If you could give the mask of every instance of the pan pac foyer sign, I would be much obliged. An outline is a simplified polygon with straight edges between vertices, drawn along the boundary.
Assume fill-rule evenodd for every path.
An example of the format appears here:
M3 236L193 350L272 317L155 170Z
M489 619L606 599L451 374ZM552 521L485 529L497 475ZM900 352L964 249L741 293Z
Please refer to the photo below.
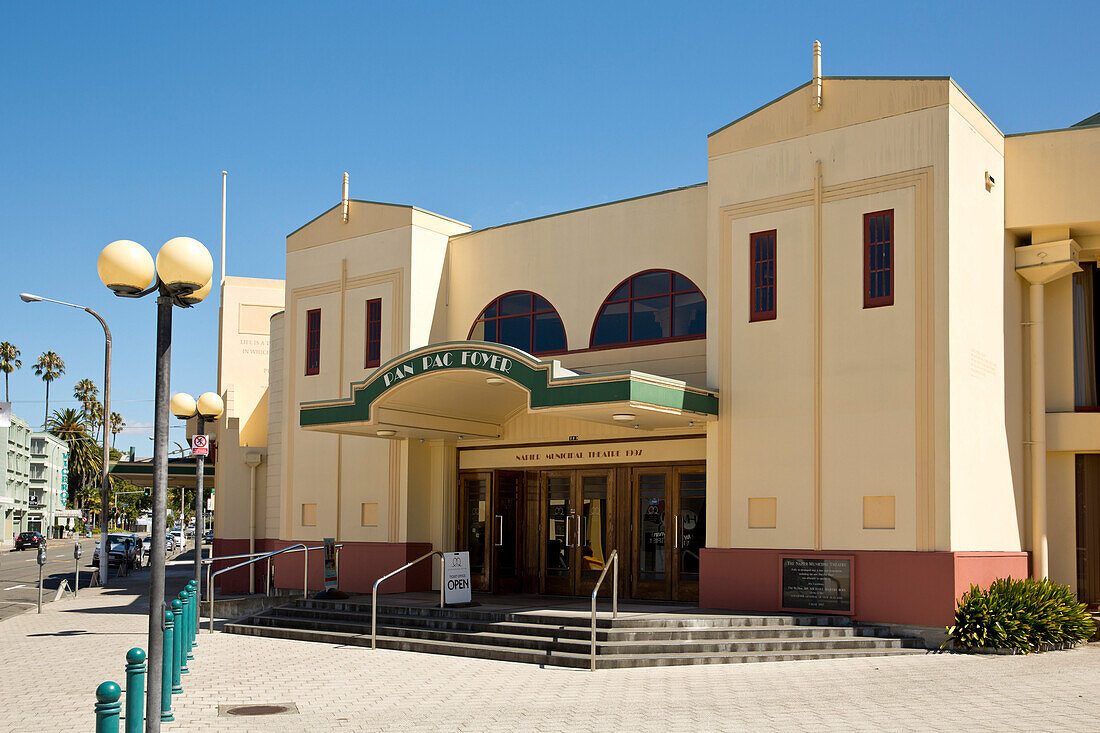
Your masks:
M507 376L514 366L513 359L490 352L470 350L456 350L441 352L412 358L385 372L382 378L385 387L389 387L405 379L434 370L453 368L475 368L488 371L494 371Z

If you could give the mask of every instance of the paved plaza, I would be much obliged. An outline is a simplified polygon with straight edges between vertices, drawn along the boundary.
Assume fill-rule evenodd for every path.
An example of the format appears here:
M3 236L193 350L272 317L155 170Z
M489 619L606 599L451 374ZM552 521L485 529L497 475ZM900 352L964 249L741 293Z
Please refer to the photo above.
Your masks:
M180 694L174 700L176 721L163 729L194 731L410 730L661 731L712 730L1053 730L1094 731L1100 728L1100 644L1028 657L935 654L863 659L599 671L595 673L488 661L204 632ZM0 667L0 731L92 731L94 688L107 677L122 684L125 651L145 644L147 600L138 591L147 574L128 580L129 588L81 591L81 597L48 604L41 615L30 612L0 621L0 645L9 661ZM219 705L295 703L298 713L249 718L219 716ZM180 582L186 567L176 562L170 571Z

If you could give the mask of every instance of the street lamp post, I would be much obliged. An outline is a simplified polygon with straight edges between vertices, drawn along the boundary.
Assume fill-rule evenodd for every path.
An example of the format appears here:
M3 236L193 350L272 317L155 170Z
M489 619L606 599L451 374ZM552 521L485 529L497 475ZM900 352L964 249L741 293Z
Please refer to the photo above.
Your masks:
M192 417L197 417L197 435L205 435L205 421L219 418L224 408L222 399L214 391L201 394L197 401L188 394L180 393L173 396L170 405L171 412L178 418L186 420ZM195 510L195 543L194 578L199 599L202 595L202 534L204 522L203 489L205 455L195 455L196 467ZM197 631L200 621L196 613L194 619ZM207 589L207 593L212 593L212 589Z
M49 302L83 310L93 316L102 326L105 336L105 363L103 397L103 443L102 448L100 522L100 586L105 587L108 579L109 533L109 520L107 509L109 498L109 458L110 414L112 338L110 330L105 320L95 311L85 306L52 299L28 293L21 293L20 298L25 302Z
M99 255L97 267L101 281L119 297L138 298L157 292L156 375L155 381L152 534L150 553L150 581L148 659L149 680L160 679L164 661L165 525L167 513L168 404L169 396L172 312L173 305L186 308L198 303L211 291L213 262L209 253L201 243L189 237L176 237L164 243L155 260L139 243L122 239L107 245ZM159 733L162 690L160 685L148 684L146 700L146 732Z

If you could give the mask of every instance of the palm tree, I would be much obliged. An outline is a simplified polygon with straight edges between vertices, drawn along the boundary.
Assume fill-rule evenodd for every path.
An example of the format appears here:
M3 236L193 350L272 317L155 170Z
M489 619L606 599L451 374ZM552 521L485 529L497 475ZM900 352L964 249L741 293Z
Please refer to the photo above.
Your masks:
M112 437L111 447L114 448L117 435L121 433L125 422L120 414L112 411L110 421L110 430Z
M65 373L65 366L61 357L51 350L43 353L34 364L35 374L41 377L46 385L45 390L46 400L44 420L44 427L49 415L48 404L49 386L51 382Z
M83 378L74 385L74 397L82 405L85 421L89 417L88 406L90 401L95 399L98 394L98 388L92 380L87 378Z
M96 443L101 442L101 437L100 429L103 425L103 404L97 400L93 399L87 404L87 416L86 420L89 428L93 432Z
M11 372L20 368L22 364L19 358L20 353L19 349L9 342L0 342L0 371L4 372L5 386L5 401L9 403L8 384L8 378Z
M54 435L68 443L69 456L68 461L69 481L73 489L72 496L80 499L80 508L83 508L86 499L95 496L95 478L99 475L102 464L102 456L96 444L88 434L86 424L80 412L71 408L56 410L48 422L48 429Z

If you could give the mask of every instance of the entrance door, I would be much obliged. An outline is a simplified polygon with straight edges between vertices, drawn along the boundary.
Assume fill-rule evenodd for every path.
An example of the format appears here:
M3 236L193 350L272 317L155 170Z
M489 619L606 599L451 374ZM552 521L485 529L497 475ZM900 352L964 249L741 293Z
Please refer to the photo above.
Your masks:
M705 544L705 469L700 466L690 467L633 469L633 508L634 516L632 538L634 553L633 571L635 596L640 598L669 599L693 601L698 599L700 551Z
M543 593L561 595L581 595L590 594L608 556L613 549L613 471L608 468L564 471L546 471L541 474L542 538L543 555L542 559ZM611 594L610 582L606 582L601 592Z
M459 479L459 497L460 507L458 549L470 552L471 585L473 590L500 593L515 593L522 589L522 504L524 473L515 471L496 471L492 472L461 473Z

